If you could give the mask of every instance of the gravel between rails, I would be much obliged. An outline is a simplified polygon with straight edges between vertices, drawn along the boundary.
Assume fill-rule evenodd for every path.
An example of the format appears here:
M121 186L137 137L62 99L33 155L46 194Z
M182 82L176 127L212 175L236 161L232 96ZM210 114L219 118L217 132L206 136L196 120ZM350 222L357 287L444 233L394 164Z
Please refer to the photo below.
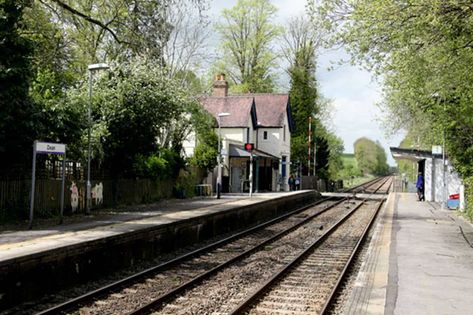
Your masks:
M265 296L258 301L249 312L249 314L275 314L279 312L294 312L298 314L319 314L333 288L353 249L375 210L375 203L370 203L365 205L355 213L339 228L332 234L302 262L291 270L283 279L279 280Z
M324 203L306 210L285 220L270 226L263 230L252 234L202 255L189 260L168 270L126 288L119 292L114 293L105 298L101 299L90 305L83 306L74 313L77 314L121 314L126 313L138 307L147 303L152 299L178 286L206 270L214 267L219 263L229 258L234 256L277 233L300 221L307 216L320 212L326 208L329 203Z
M155 312L162 314L224 314L229 312L246 296L255 289L264 281L292 259L323 233L323 229L331 225L346 213L348 205L353 209L353 205L344 203L325 213L316 219L268 246L262 251L258 252L223 270L201 284L186 292L176 299L168 303Z

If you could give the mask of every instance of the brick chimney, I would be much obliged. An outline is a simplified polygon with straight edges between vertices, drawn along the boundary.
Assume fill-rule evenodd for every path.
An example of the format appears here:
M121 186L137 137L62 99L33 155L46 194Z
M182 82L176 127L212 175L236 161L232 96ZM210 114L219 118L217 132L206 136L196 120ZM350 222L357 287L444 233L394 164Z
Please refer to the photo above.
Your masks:
M228 94L228 83L225 79L225 74L221 73L216 75L215 81L213 85L213 93L212 95L216 97L226 97Z

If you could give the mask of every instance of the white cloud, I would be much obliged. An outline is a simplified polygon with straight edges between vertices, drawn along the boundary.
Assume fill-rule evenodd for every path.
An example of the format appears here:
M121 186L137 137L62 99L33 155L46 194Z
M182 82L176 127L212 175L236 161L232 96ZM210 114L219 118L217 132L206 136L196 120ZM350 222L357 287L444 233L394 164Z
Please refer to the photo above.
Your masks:
M277 0L272 2L278 9L278 16L280 20L285 21L289 18L294 16L298 16L304 14L305 12L305 6L307 1L305 0Z
M395 163L390 154L389 147L398 145L404 136L404 134L397 134L390 138L386 138L385 131L379 122L383 114L376 105L381 99L381 90L380 86L373 77L371 73L346 63L336 66L331 72L326 69L332 64L330 63L349 59L343 50L331 51L326 51L319 58L318 78L322 92L327 97L333 100L333 107L336 111L333 116L333 125L338 136L343 139L346 152L353 152L353 144L359 137L367 137L375 141L379 141L385 150L387 155L389 164L394 165Z

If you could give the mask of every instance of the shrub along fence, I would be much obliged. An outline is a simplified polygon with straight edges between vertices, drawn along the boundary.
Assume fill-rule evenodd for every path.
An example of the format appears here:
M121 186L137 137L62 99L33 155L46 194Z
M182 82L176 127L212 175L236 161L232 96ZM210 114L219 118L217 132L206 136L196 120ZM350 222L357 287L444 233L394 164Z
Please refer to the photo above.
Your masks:
M173 192L172 188L174 184L173 180L159 181L148 179L121 179L115 180L109 179L92 181L92 210L97 208L144 203L148 203L171 197ZM31 188L31 180L19 179L0 180L0 221L4 222L9 220L24 219L28 219ZM35 202L35 217L53 217L60 214L61 179L36 179ZM67 179L65 189L64 214L70 214L76 212L85 212L85 180L73 180Z

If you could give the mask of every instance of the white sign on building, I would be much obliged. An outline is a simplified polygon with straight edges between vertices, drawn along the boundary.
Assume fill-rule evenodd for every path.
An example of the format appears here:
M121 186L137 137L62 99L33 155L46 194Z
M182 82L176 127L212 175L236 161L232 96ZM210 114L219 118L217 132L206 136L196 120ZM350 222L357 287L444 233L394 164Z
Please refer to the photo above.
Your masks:
M433 145L435 146L432 146L432 154L434 154L438 155L442 154L442 146L437 145Z

